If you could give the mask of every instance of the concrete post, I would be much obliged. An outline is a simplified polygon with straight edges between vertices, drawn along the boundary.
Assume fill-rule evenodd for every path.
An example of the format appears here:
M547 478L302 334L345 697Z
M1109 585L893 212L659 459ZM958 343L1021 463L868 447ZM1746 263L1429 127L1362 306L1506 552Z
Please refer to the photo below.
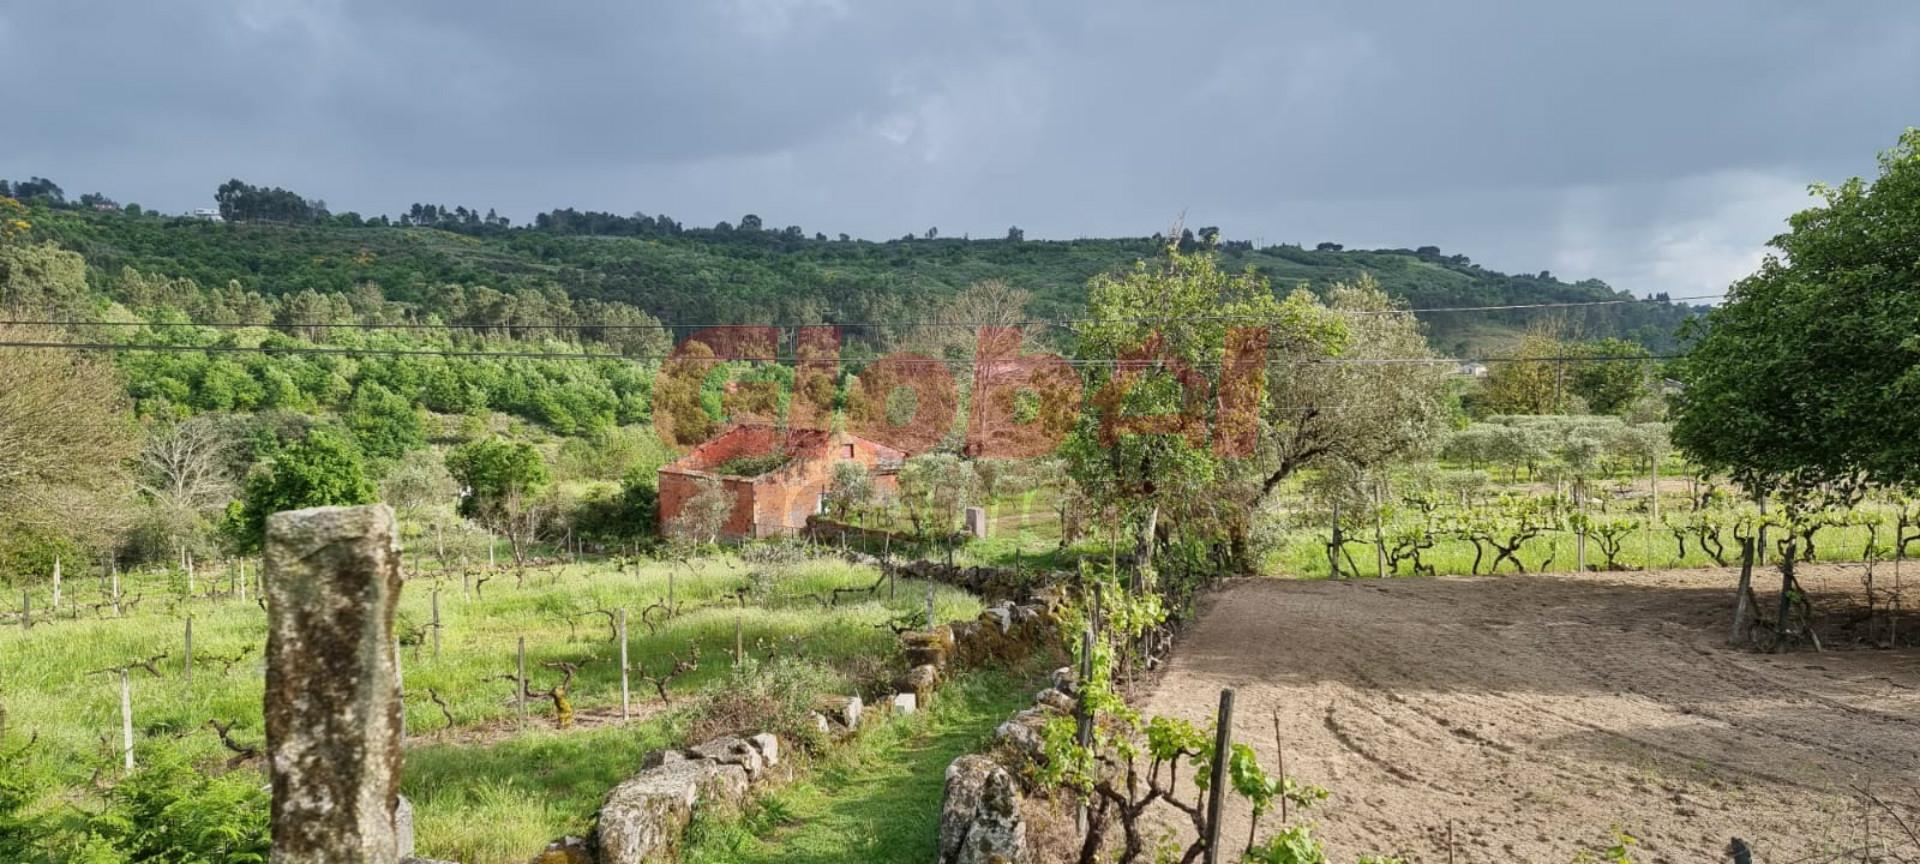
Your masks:
M265 564L269 623L265 697L265 714L272 797L272 863L277 864L393 864L399 860L395 829L403 726L394 634L395 611L401 586L396 521L386 505L347 508L321 508L276 514L268 519Z

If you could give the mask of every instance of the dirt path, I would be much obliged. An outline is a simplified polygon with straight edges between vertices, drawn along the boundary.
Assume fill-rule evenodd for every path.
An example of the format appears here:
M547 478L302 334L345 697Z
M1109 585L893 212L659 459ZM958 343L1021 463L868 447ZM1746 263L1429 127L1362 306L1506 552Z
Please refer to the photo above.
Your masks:
M1281 717L1290 775L1329 787L1335 798L1314 814L1336 862L1367 852L1398 852L1414 860L1444 862L1447 821L1451 820L1456 862L1567 862L1582 850L1604 847L1614 824L1639 838L1636 862L1716 862L1736 835L1754 846L1757 861L1780 863L1859 846L1863 831L1861 786L1894 804L1910 826L1920 822L1920 652L1862 649L1765 657L1721 648L1733 576L1719 570L1666 573L1345 582L1253 581L1229 587L1204 612L1144 707L1202 722L1212 715L1221 686L1237 687L1235 739L1256 745L1268 767L1275 756L1273 714ZM1814 596L1858 588L1852 574L1817 567L1802 580ZM1243 843L1249 814L1241 806L1224 826L1227 836ZM1877 841L1905 836L1884 815L1872 827Z

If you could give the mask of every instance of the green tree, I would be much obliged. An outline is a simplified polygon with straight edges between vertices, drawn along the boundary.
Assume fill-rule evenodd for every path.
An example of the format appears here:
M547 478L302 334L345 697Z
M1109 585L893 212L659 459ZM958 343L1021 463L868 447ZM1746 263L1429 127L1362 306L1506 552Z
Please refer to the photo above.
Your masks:
M849 460L835 462L831 470L828 491L828 500L837 518L845 519L849 514L864 509L876 493L871 473L860 463Z
M323 427L310 430L304 438L285 447L277 456L246 479L241 505L229 511L229 533L242 551L257 551L262 547L267 517L274 513L324 506L345 506L375 503L379 495L377 487L367 475L363 457L346 434Z
M1575 362L1570 376L1573 393L1585 401L1587 409L1594 413L1618 415L1630 411L1642 400L1654 393L1655 377L1650 353L1643 345L1625 340L1610 337L1573 346L1572 353L1584 359Z
M1516 347L1498 362L1492 364L1479 397L1480 415L1552 414L1566 412L1571 389L1567 377L1568 370L1565 362L1555 359L1566 355L1565 346L1547 331L1535 330L1526 335Z
M1734 284L1726 300L1690 334L1691 348L1674 370L1686 388L1674 401L1674 438L1690 457L1707 468L1732 474L1751 490L1762 492L1777 486L1801 487L1864 476L1891 486L1920 482L1920 364L1920 276L1915 271L1913 238L1920 235L1920 130L1909 130L1896 147L1880 156L1880 176L1870 184L1857 177L1836 187L1814 186L1821 203L1789 218L1789 230L1770 241L1774 251L1754 274Z
M408 400L378 383L366 382L358 388L348 405L343 420L354 435L364 453L377 459L393 460L426 445L425 428L420 414Z
M536 541L542 515L538 497L552 481L548 466L539 451L529 443L495 437L460 446L449 452L446 460L449 471L464 490L458 509L460 513L507 537L517 563L525 563L532 542Z

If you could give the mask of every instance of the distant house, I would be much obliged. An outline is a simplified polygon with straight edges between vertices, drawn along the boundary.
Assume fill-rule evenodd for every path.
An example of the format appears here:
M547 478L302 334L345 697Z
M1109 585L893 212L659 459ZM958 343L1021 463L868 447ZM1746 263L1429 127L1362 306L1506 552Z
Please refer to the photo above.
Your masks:
M212 221L224 221L218 208L197 208L189 214L195 218Z
M1483 363L1475 361L1469 361L1458 364L1456 371L1458 375L1472 377L1485 377L1489 372L1488 367Z
M704 479L719 482L732 498L732 509L720 533L733 539L779 536L797 533L805 528L809 516L823 511L834 464L845 461L857 462L873 475L876 489L885 496L897 490L897 475L907 453L851 434L821 430L787 429L765 424L737 424L695 447L689 454L660 468L658 475L659 516L662 532L681 512L687 501L699 493Z

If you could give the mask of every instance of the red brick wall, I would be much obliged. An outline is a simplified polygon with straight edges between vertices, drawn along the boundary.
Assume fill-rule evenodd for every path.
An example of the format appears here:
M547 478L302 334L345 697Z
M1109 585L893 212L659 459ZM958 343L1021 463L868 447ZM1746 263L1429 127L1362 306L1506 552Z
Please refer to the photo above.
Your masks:
M794 460L783 468L757 478L722 480L734 497L734 507L722 532L731 537L763 537L802 532L829 484L833 464L847 459L847 446L852 445L852 459L871 470L883 462L897 463L905 454L864 439L805 430L790 433L768 426L739 426L700 445L683 458L661 469L658 482L660 527L663 532L700 488L700 480L712 467L735 457L766 454L791 445L796 449ZM889 495L898 487L892 474L876 475L876 488Z

